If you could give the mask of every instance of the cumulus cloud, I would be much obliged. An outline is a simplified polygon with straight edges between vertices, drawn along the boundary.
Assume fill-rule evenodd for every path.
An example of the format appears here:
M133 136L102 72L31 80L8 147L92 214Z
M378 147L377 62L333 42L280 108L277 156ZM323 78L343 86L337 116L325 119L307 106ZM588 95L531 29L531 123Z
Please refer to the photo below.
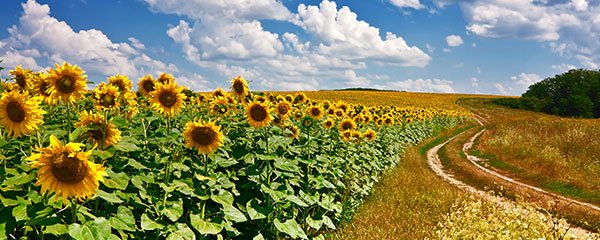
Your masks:
M565 57L572 57L580 61L583 66L590 68L598 68L600 61L600 14L599 1L573 0L556 1L540 0L486 0L470 1L448 0L434 0L435 6L444 7L449 4L459 4L467 22L466 28L469 32L482 37L523 39L544 42L548 42L551 49L558 54Z
M452 86L453 85L453 81L442 79L425 79L419 78L417 79L409 79L402 81L389 82L383 85L378 85L375 87L382 89L387 89L407 91L424 92L429 92L452 93L456 93Z
M472 77L470 80L471 86L474 88L478 88L479 86L479 79L475 77Z
M308 33L318 38L321 42L318 46L319 53L333 56L337 56L349 60L375 60L387 63L394 63L403 66L425 67L432 58L415 46L409 46L403 39L390 32L385 32L385 38L381 39L379 29L368 24L367 22L357 19L357 14L351 11L347 6L343 6L338 11L336 2L324 0L317 6L307 6L301 3L298 8L299 25Z
M569 64L560 64L558 65L553 65L551 66L552 68L553 69L562 73L562 72L566 72L572 69L576 69L577 67L573 65Z
M423 9L426 7L422 4L421 4L419 0L390 0L390 3L395 6L401 8L410 8L419 9Z
M448 35L446 38L447 45L450 47L457 47L463 44L464 42L461 36L455 35Z
M7 39L2 40L3 45L0 49L0 58L5 59L4 66L11 67L18 64L37 70L41 69L39 63L59 63L65 61L77 64L89 73L107 76L118 73L127 75L134 78L142 75L146 71L152 72L156 71L177 70L174 66L152 59L140 51L146 47L135 38L129 38L130 43L116 43L112 41L101 31L94 29L75 31L64 21L60 21L50 15L50 6L42 5L33 0L22 3L23 11L18 23L8 29L9 35Z
M527 87L542 80L542 76L541 78L539 75L531 73L522 73L517 76L513 76L512 75L511 80L519 86L523 87Z
M371 81L364 77L359 76L352 70L346 70L344 73L344 77L348 80L347 84L354 87L363 87L368 86L371 82Z

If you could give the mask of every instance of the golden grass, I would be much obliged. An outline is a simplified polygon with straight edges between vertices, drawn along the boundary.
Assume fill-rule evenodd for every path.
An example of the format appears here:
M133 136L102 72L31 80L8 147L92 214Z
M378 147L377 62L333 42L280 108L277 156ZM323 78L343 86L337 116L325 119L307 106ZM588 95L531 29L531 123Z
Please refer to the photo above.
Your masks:
M424 154L425 150L439 143L458 132L464 125L446 131L436 137L425 141L417 146L410 147L406 152L400 165L390 172L379 182L370 196L356 213L351 222L334 232L329 238L334 239L418 239L434 237L437 224L444 219L445 215L451 211L453 204L458 200L465 199L465 193L436 176L428 167Z

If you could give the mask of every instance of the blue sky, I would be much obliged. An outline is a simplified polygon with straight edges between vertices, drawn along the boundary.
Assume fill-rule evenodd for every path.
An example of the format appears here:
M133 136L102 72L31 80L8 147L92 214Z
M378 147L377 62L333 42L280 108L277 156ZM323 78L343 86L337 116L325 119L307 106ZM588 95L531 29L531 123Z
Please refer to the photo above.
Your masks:
M447 92L519 95L531 84L572 68L598 69L600 61L600 0L346 0L342 1L264 0L45 0L11 1L0 2L0 59L4 59L2 66L9 69L19 64L37 70L65 61L80 65L95 83L117 73L126 74L134 81L146 74L172 73L181 83L195 90L211 90L217 87L227 87L230 79L240 74L251 81L251 88L261 90L305 90L362 87L428 92Z

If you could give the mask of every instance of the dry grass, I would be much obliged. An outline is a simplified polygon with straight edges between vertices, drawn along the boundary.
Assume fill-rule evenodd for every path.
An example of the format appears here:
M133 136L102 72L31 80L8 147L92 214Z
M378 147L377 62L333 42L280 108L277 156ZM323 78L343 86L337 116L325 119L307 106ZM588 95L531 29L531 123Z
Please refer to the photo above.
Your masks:
M460 131L461 127L445 131L434 139L430 139L419 145L409 148L405 154L402 163L395 169L390 172L378 183L370 197L359 209L352 221L331 235L330 239L417 239L430 238L435 235L434 230L439 221L443 221L445 215L451 212L453 204L457 201L465 198L465 193L444 181L433 173L428 166L423 152L428 149Z
M475 148L479 155L492 159L492 164L496 167L509 172L529 183L580 200L600 204L600 120L564 118L526 111L509 109L489 104L484 104L479 101L467 101L464 105L487 117L490 123L488 129L477 142Z

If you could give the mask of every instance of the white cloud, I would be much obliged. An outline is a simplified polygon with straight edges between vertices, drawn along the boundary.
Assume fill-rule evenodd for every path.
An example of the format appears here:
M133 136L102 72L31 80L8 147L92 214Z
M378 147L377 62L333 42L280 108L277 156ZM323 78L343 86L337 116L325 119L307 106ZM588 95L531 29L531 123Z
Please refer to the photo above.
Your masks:
M600 8L598 1L574 0L551 1L545 0L479 0L475 1L443 0L434 0L435 6L442 7L454 3L459 4L467 22L466 30L479 36L494 38L511 38L547 42L552 50L562 56L575 58L585 67L592 68L600 66L600 41L596 41L600 38Z
M447 45L450 47L457 47L463 44L464 42L461 36L455 35L448 35L446 38Z
M443 48L442 51L448 53L446 52L451 52L451 49L449 48Z
M504 86L500 83L495 83L494 86L496 89L498 94L503 95L507 95L507 92Z
M142 50L146 49L144 44L142 43L137 39L133 37L129 37L128 39L131 43L131 44L134 48Z
M542 80L542 76L541 78L539 75L531 73L522 73L517 76L512 76L511 79L514 82L519 86L522 87L527 87Z
M320 42L317 48L319 53L331 56L335 56L347 60L359 61L372 60L408 66L425 67L432 58L415 46L409 46L402 37L399 37L392 33L386 31L385 39L382 39L378 28L369 25L367 22L357 19L357 14L351 11L347 6L343 6L338 10L335 2L324 0L317 6L307 6L301 3L298 8L299 25L308 33L318 38Z
M479 79L475 77L473 77L470 79L471 85L474 88L478 88L479 86Z
M346 70L344 73L344 77L348 80L347 84L354 87L363 87L368 86L371 82L371 81L364 77L358 76L357 75L353 70Z
M551 65L552 69L556 70L562 73L562 72L566 72L572 69L577 69L577 67L573 65L569 64L562 64L558 65Z
M391 4L400 8L405 8L424 9L425 7L425 6L421 4L419 0L390 0L390 2Z
M225 1L219 0L144 0L153 10L166 13L172 13L180 15L185 15L194 19L204 19L210 22L220 19L238 19L242 20L263 19L288 20L294 18L289 11L280 1L272 0L229 0Z
M429 53L433 53L435 50L435 48L431 46L431 45L427 43L425 46L427 50Z
M376 85L376 88L383 89L388 89L409 91L422 92L433 92L450 93L454 93L455 91L452 87L453 82L448 80L442 79L424 79L421 78L417 79L409 79L402 81L389 82L383 85Z
M19 64L35 69L40 69L38 64L42 62L51 64L66 61L79 65L89 73L107 76L118 73L127 75L134 79L145 73L141 70L153 71L177 69L175 67L150 58L139 50L145 49L143 44L134 38L128 38L132 44L112 42L103 32L95 29L75 31L64 21L60 21L50 15L50 6L39 4L33 0L22 3L23 11L18 23L8 29L9 37L3 40L4 44L0 50L0 58L4 58L7 68Z

